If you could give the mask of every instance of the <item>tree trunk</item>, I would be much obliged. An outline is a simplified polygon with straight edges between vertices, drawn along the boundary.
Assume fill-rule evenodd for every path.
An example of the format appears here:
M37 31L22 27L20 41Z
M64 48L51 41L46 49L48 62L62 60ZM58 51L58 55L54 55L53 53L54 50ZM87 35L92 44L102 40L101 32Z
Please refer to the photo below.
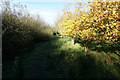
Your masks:
M72 45L74 45L74 38L71 39Z
M88 48L89 47L85 46L85 52L88 52Z
M84 46L85 50L85 52L88 52L88 48L87 41L86 41Z

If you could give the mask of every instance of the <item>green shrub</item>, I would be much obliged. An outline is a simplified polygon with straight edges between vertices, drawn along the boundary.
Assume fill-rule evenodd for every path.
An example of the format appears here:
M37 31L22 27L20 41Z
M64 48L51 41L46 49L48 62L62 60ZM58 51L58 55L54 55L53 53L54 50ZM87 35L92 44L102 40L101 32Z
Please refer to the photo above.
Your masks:
M41 19L40 18L39 16L35 17L30 16L30 14L26 12L26 8L24 7L22 6L24 5L19 4L15 4L13 8L10 7L10 2L6 1L3 1L2 4L2 9L3 7L2 11L1 16L2 14L2 41L3 47L2 45L3 53L3 59L7 59L8 57L12 57L22 53L21 51L25 48L29 47L31 45L35 42L39 42L49 40L52 38L52 28L48 25Z

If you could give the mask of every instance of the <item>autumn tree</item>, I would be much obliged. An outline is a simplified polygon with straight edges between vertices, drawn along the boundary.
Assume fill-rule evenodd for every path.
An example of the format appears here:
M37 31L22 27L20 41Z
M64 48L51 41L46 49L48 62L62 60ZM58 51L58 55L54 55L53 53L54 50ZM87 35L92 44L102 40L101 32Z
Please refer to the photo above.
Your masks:
M120 35L119 30L120 28L119 23L120 25L119 9L119 4L120 2L101 2L103 1L99 2L94 1L92 2L86 3L86 4L89 8L89 10L87 11L84 10L86 9L85 7L83 11L81 8L82 6L81 2L76 2L73 4L75 8L74 7L74 11L72 11L69 9L63 13L65 13L65 15L63 19L64 22L60 23L62 26L63 31L61 33L65 35L72 36L70 37L75 37L80 39L83 40L85 48L85 51L88 51L87 44L88 46L88 42L96 40L97 41L105 42L106 43L115 42L119 42Z

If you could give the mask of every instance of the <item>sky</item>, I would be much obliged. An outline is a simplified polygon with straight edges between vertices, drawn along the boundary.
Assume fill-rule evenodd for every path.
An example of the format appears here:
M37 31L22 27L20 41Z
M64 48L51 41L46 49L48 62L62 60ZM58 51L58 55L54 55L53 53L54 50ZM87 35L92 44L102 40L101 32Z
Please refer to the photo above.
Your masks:
M35 0L28 0L30 1L26 0L20 0L16 1L18 0L13 0L12 3L16 3L20 2L22 4L27 6L27 10L29 11L31 15L35 16L36 15L40 15L41 18L46 22L51 25L54 25L54 23L56 19L58 14L63 14L61 13L64 7L67 2L57 2L50 0L52 1L49 0L47 3L47 0L45 1L46 0L41 1Z
M73 2L74 0L11 0L11 1L13 4L16 3L20 2L22 4L27 6L27 10L29 11L31 15L35 16L36 15L40 15L41 18L46 22L51 25L54 25L55 20L56 22L57 15L59 18L58 14L61 15L62 15L62 11L65 6L65 4L70 3L68 2ZM88 1L94 1L92 0L75 0L75 1L83 2ZM1 7L0 9L1 11Z
M54 25L54 21L55 23L57 16L58 18L58 14L61 15L62 15L62 12L64 11L62 11L65 6L65 4L72 2L74 1L72 0L14 0L10 1L14 4L15 3L21 2L20 3L27 6L27 10L29 11L31 15L35 16L36 15L40 15L41 18L47 23L51 25ZM84 1L82 0L78 0L82 2Z
M62 2L25 2L23 3L27 5L27 8L33 16L36 15L40 15L41 18L46 22L51 25L54 25L54 22L57 16L57 14L61 12L64 7L64 3Z
M93 1L91 0L12 0L15 2L19 2L17 1L21 2L19 1L24 2L68 2L79 1L83 2L84 1Z

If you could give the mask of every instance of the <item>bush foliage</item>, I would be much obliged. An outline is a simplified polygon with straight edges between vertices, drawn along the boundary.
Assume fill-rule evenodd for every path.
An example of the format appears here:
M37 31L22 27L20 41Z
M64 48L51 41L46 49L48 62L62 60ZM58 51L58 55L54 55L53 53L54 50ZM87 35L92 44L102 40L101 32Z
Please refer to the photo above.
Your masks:
M112 42L115 43L117 42L119 45L120 33L120 28L119 23L120 25L119 9L120 5L119 7L120 2L102 2L104 1L99 2L94 0L93 2L90 2L83 4L81 2L77 2L70 4L67 5L69 6L65 9L64 13L64 17L63 15L61 22L58 23L61 25L62 31L61 29L61 34L77 38L78 39L82 40L86 48L88 44L88 43L92 41L96 41L105 43L109 43L108 44ZM86 11L86 7L83 11L81 8L85 5L86 5L90 8ZM75 6L74 11L72 10L71 6Z
M19 53L23 49L27 47L31 44L35 42L39 42L47 40L50 40L52 37L52 28L42 20L39 16L35 17L32 17L27 11L26 7L25 7L21 4L14 4L12 8L11 9L10 2L6 1L3 1L2 4L2 12L0 13L2 16L2 40L3 46L2 44L3 48L3 58L7 56L11 57Z

